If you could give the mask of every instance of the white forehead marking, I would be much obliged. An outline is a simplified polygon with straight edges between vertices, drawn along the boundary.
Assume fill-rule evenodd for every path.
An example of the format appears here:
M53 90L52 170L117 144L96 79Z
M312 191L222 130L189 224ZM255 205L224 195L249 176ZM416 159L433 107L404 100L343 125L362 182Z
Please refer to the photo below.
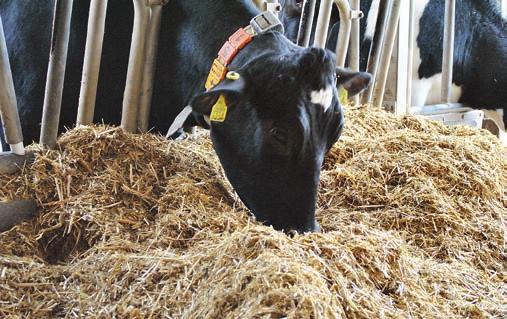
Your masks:
M319 104L323 107L325 112L331 106L333 95L333 91L331 86L326 87L328 88L324 88L318 91L312 91L310 97L311 95L311 102L314 104Z

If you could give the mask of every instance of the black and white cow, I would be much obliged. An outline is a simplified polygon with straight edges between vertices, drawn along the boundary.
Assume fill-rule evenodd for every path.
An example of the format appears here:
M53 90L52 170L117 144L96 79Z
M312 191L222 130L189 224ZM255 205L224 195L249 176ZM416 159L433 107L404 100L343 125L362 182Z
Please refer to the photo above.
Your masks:
M503 63L507 58L507 26L494 0L463 0L456 2L456 23L452 101L467 104L474 108L486 110L488 116L493 117L504 129L507 122L507 63ZM414 61L412 73L412 105L419 106L439 103L442 74L442 44L444 24L445 0L417 0L415 4L416 19ZM379 6L382 0L362 0L360 4L366 18L361 20L361 37L362 41L361 58L361 70L365 69L371 41L377 31L376 25L378 21ZM297 26L301 11L300 1L292 0L282 0L286 3L280 16L286 25L288 39L295 41L297 34ZM339 16L335 8L332 13L328 49L332 49L339 29Z
M163 10L160 43L150 124L155 131L165 133L175 117L187 103L191 105L194 117L185 125L204 124L220 95L228 105L226 120L222 122L211 121L210 132L214 147L229 180L241 198L259 220L276 228L301 232L318 230L315 215L316 196L322 162L325 154L339 137L343 126L343 113L337 98L337 85L356 92L366 87L370 80L369 75L335 68L335 57L331 52L317 48L305 49L296 46L280 33L270 32L255 37L232 61L229 68L240 74L240 80L226 79L205 93L204 85L212 63L221 47L230 36L241 27L246 27L258 11L249 0L228 1L224 0L171 0ZM37 139L43 101L43 91L49 51L52 1L34 1L0 0L0 13L4 20L24 134L29 140ZM132 26L132 7L129 1L109 0L104 47L96 109L96 121L119 123ZM88 10L87 1L75 1L61 121L61 126L72 126L75 120Z

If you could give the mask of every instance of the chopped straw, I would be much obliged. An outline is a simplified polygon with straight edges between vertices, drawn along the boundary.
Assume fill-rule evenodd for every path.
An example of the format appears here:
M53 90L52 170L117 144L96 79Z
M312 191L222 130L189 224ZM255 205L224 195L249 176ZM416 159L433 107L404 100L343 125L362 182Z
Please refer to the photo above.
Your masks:
M358 107L348 109L346 131L325 160L318 202L317 217L324 231L320 233L290 236L261 225L251 218L227 182L206 133L200 132L182 141L168 141L159 136L127 134L118 128L104 126L84 127L67 132L59 139L58 150L50 151L32 145L36 153L35 162L23 168L20 174L0 176L0 201L35 197L41 212L40 216L0 235L0 317L170 318L507 318L507 223L507 151L488 132L462 127L451 128L419 117L397 117L377 109Z

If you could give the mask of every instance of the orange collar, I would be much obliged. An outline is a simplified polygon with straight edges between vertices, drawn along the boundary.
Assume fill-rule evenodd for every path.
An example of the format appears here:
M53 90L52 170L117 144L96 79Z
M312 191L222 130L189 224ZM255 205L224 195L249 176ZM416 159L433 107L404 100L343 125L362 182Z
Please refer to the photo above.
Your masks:
M242 49L253 40L256 35L263 34L270 31L277 31L283 34L284 30L283 26L275 14L269 11L265 11L256 16L252 19L247 27L238 29L225 43L220 50L216 59L214 59L212 66L205 84L206 90L209 90L221 82L225 78L228 71L228 66L233 59L238 53Z
M218 53L218 57L214 59L213 63L206 82L205 85L206 90L209 90L221 82L225 77L228 71L228 66L233 59L238 53L238 52L253 40L254 33L250 34L245 28L240 28L231 36L229 38L222 47Z

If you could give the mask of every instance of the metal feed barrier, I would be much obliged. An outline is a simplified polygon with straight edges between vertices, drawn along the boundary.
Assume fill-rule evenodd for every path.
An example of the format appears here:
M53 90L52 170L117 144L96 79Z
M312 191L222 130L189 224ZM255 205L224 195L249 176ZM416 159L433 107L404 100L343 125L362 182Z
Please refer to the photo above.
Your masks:
M152 95L154 74L162 8L169 0L134 0L134 25L123 104L121 126L127 132L147 131ZM55 0L52 35L47 78L44 101L40 143L45 147L53 149L56 145L68 48L73 0ZM0 153L0 174L11 174L23 167L33 154L25 152L12 75L8 55L2 21L0 16L0 113L6 140L12 151ZM93 121L107 7L108 0L91 0L86 45L78 110L77 125L90 125ZM18 200L8 203L0 203L0 233L26 219L34 217L37 213L36 203L32 200Z

